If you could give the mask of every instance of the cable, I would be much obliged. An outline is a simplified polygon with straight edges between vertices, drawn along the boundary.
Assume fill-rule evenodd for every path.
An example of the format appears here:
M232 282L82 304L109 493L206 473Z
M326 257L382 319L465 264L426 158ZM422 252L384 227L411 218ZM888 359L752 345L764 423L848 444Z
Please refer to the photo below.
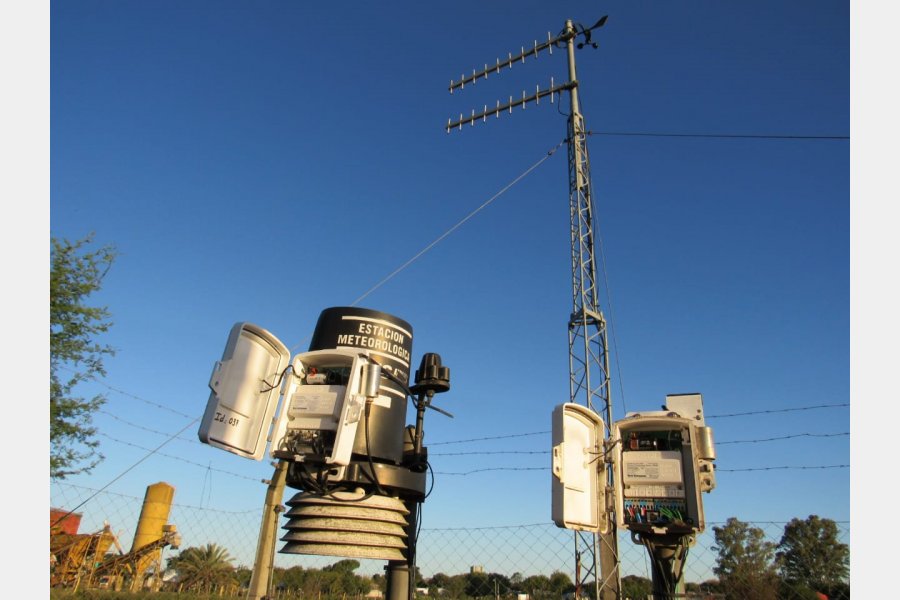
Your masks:
M57 524L83 506L97 495L155 453L173 439L185 431L199 421L201 417L198 417L191 422L153 450L110 481L94 494L90 496L68 512L51 525L51 527Z
M355 306L373 292L428 251L479 212L485 208L553 155L565 141L565 139L553 148L543 157L505 186L498 192L462 219L407 261L355 300L350 306Z
M716 473L723 472L740 472L759 471L782 470L790 470L794 469L799 470L814 470L825 469L850 468L850 465L826 465L822 466L788 466L766 467L753 468L733 469L716 469Z
M104 414L122 423L131 427L159 435L168 436L169 434L131 422L103 409L100 409L96 412ZM179 437L175 440L193 444L204 445L198 439L190 439Z
M465 476L481 472L496 471L527 471L550 470L550 467L497 467L493 468L485 468L477 469L465 472L435 472L436 474Z
M851 465L825 465L821 466L781 466L734 469L722 469L716 468L716 472L740 472L759 471L782 470L821 470L826 469L849 468ZM492 467L476 469L464 472L435 472L436 474L452 476L466 476L483 472L500 471L535 471L550 470L550 467Z
M257 482L260 480L220 469L215 468L185 459L181 457L167 454L153 450L147 448L136 444L115 438L107 434L100 432L99 435L117 443L129 446L168 458L176 460L208 470L214 471L252 481Z
M738 444L745 443L758 443L783 440L804 437L811 437L822 438L842 436L849 436L850 432L843 432L841 433L821 434L805 433L769 438L750 440L738 440L721 442L716 442L716 445Z
M550 450L543 450L539 451L502 451L482 452L478 451L468 452L432 453L432 456L455 456L476 455L480 456L491 455L542 455L549 454Z
M764 414L769 414L789 412L802 411L826 408L849 407L849 403L841 403L837 404L830 404L801 407L755 411L739 413L716 415L707 415L706 419L735 417L738 416L746 416Z
M428 470L431 474L431 484L428 491L424 496L423 501L428 498L431 494L434 488L435 480L435 474L432 467L430 463L426 459L426 465Z
M757 139L780 140L850 140L850 136L814 135L782 135L760 134L703 134L681 133L639 132L608 132L602 131L598 132L588 131L585 135L639 137L695 138L716 139Z
M431 443L430 447L441 445L459 444L480 441L489 441L547 434L552 432L548 430L516 434L508 434L502 435ZM741 440L726 442L717 441L715 445L742 443L751 443L771 441L801 437L832 437L849 435L849 432L817 434L808 432L786 436L755 440ZM774 411L764 411L734 414L706 416L707 419L761 414L773 412L803 411L821 408L843 406L849 406L849 404L839 404L835 405L829 405L805 407L799 407ZM511 451L508 453L519 453Z
M479 441L485 441L523 437L538 435L542 435L552 433L549 430L541 431L526 433L505 435L459 440L440 442L432 442L429 447L433 447L439 445L444 445L464 443Z
M620 391L623 413L627 413L627 405L625 399L624 385L619 358L619 351L617 343L617 337L615 333L615 321L611 297L611 293L603 248L602 237L599 232L599 227L595 222L594 229L597 233L597 237L602 269L603 273L608 305L610 313L610 322L609 326L613 344L614 356ZM592 210L592 216L596 222L596 213ZM591 197L593 200L593 191L591 191ZM607 379L609 379L609 374L607 373Z
M565 143L565 139L547 152L545 156L529 167L500 190L454 225L397 268L352 302L349 306L355 306L427 252L474 216L493 202L552 156L564 143ZM302 345L302 342L291 348L292 352Z
M171 408L145 399L125 391L116 388L100 380L93 379L92 381L110 390L125 396L130 397L145 403L189 419L193 419L194 417ZM74 373L76 372L66 367L59 367Z
M260 390L261 393L269 392L269 391L273 390L279 386L288 370L292 370L292 365L288 365L280 374L277 379L276 382L269 387L264 389ZM264 379L263 382L269 384Z

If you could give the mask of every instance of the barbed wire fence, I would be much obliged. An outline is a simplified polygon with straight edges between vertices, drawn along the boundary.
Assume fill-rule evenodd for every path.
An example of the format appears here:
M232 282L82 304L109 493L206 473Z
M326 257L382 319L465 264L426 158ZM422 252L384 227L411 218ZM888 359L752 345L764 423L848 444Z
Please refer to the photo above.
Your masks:
M549 576L558 571L574 582L573 533L548 522L491 527L422 528L418 537L417 566L426 581L438 573L451 576L476 572L501 575L509 581L516 582L535 575ZM235 566L252 568L257 542L262 508L240 511L185 505L174 502L168 521L176 526L181 536L180 549L166 548L163 552L163 563L183 549L214 544L227 550ZM144 498L90 488L61 481L51 481L50 506L63 510L84 504L77 514L80 518L77 531L82 534L96 533L108 527L126 553L131 546ZM708 522L706 532L699 535L686 563L684 578L686 582L700 584L716 579L713 572L717 559L712 528L723 524ZM644 547L633 543L627 533L620 532L619 555L622 577L633 576L651 579L651 566ZM275 566L285 568L321 569L339 561L340 557L283 554L276 553ZM785 522L755 522L748 524L763 531L767 541L777 545L784 532ZM368 576L383 574L384 561L361 560L357 575ZM515 590L496 588L492 582L484 592L485 596L505 595L515 598ZM839 540L849 546L850 522L838 522Z

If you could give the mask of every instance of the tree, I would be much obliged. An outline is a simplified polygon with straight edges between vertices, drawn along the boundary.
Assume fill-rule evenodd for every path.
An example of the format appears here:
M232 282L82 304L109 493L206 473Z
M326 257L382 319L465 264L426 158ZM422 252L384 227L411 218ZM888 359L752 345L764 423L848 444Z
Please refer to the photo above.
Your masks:
M449 576L443 586L446 596L453 599L459 599L465 597L466 588L468 584L467 575L461 574Z
M838 541L838 529L834 520L811 515L806 520L795 518L785 525L784 533L778 545L776 556L780 572L786 583L792 588L804 587L833 596L838 596L838 590L844 586L849 576L849 546Z
M628 575L621 578L621 590L623 597L637 600L649 597L653 591L652 581L644 577L633 575Z
M447 589L449 586L451 581L451 577L442 572L438 572L427 581L428 591L428 596L435 597L447 593Z
M519 572L514 572L512 576L509 579L510 585L517 589L519 588L524 580L523 575Z
M530 596L533 600L539 600L550 596L550 579L545 575L532 575L524 579L521 585L521 589Z
M713 548L718 554L717 563L713 571L719 578L721 589L728 599L741 600L752 598L756 600L774 600L777 593L778 581L773 563L775 544L765 541L764 531L730 517L724 526L713 528L716 544Z
M554 571L549 578L550 589L554 597L560 597L566 593L573 592L575 587L568 575L559 571Z
M115 259L116 251L111 245L90 251L85 247L93 241L93 234L75 242L51 238L50 301L50 477L62 479L69 475L89 471L104 458L97 450L99 442L94 438L95 430L91 425L91 416L105 401L101 394L88 400L74 395L74 388L79 383L105 374L103 357L115 353L110 346L97 343L96 338L111 327L110 315L106 307L93 307L86 304L87 297L100 289L102 281ZM62 369L71 373L63 376Z
M492 585L488 579L488 575L482 572L471 572L465 576L466 580L465 595L475 598L486 596L492 596L494 591Z
M360 562L353 559L344 559L325 567L321 570L328 572L352 573L360 567Z
M180 585L185 589L203 592L210 592L221 586L237 582L231 556L225 549L212 542L203 547L189 547L167 561L167 568L177 571Z

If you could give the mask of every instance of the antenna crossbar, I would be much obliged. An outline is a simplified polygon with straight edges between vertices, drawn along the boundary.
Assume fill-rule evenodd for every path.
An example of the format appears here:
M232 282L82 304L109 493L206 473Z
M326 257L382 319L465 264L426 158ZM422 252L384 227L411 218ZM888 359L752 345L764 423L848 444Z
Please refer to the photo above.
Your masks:
M502 61L498 58L495 65L491 66L485 65L481 71L473 71L472 75L468 76L461 76L461 80L455 81L451 80L448 90L452 94L455 89L463 89L466 83L473 83L482 78L486 79L490 73L499 73L501 69L510 67L517 62L524 62L526 57L531 56L537 57L538 54L544 50L549 49L552 55L552 48L560 42L564 42L571 36L571 32L564 32L555 38L551 38L549 31L547 35L548 40L540 44L535 40L533 48L526 49L522 47L521 52L515 56L509 53L507 60Z
M514 99L510 97L508 102L501 104L498 99L496 107L488 109L486 105L481 113L475 114L474 108L470 116L465 117L461 114L456 122L449 118L445 129L448 133L455 128L461 129L463 125L470 124L474 125L475 121L480 120L484 121L490 116L498 116L502 112L507 111L511 113L513 108L521 106L524 110L525 105L531 102L539 103L540 99L551 95L551 103L553 100L553 96L572 89L577 86L577 82L569 82L559 85L551 85L550 89L542 90L539 89L533 94L527 97L524 91L521 98Z

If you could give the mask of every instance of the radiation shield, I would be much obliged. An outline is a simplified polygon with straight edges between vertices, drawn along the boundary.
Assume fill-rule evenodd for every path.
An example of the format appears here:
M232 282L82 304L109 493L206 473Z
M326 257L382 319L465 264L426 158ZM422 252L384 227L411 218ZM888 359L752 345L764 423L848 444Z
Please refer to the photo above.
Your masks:
M209 382L211 392L198 433L201 442L247 458L262 460L270 427L280 394L281 377L290 360L290 352L284 344L268 331L250 323L237 323L232 328L221 359L215 363Z
M603 456L603 438L604 426L602 418L596 413L586 407L573 403L557 405L552 414L552 456L551 461L552 497L551 508L553 521L558 527L604 534L609 531L609 520L606 508L606 471Z

